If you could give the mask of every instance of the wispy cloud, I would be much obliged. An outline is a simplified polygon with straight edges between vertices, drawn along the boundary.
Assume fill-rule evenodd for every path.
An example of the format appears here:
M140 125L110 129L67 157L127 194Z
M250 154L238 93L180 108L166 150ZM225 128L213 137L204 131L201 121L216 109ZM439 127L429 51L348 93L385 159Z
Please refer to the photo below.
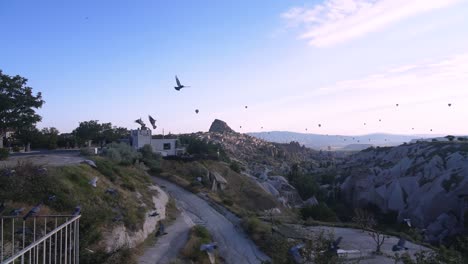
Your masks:
M311 45L319 47L326 47L361 37L369 33L381 30L404 19L449 6L461 1L462 0L326 0L322 3L309 8L305 7L292 7L280 16L287 21L289 27L299 27L302 32L298 38L308 40Z
M451 92L455 93L463 92L468 93L465 87L468 82L468 52L462 54L458 54L436 62L428 62L420 64L405 65L389 69L389 70L360 79L342 81L329 86L320 88L325 93L350 90L357 92L370 91L378 93L387 92L408 93L413 92L416 94L427 94L431 93L442 94Z

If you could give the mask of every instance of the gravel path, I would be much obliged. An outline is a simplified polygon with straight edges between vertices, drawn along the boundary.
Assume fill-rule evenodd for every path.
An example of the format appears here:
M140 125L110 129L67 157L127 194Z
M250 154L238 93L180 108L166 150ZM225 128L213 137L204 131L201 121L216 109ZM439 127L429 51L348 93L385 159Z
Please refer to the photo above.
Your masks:
M242 230L236 227L227 218L212 207L204 200L192 193L172 183L162 179L157 178L153 178L156 184L164 187L166 192L176 200L177 207L181 210L181 214L174 224L167 228L167 233L174 232L174 236L169 234L158 239L156 245L148 250L140 260L140 263L168 263L171 259L175 258L187 239L185 235L193 224L202 225L208 229L217 243L220 256L225 259L226 263L246 263L261 263L262 260L269 260L268 256L261 252L256 246L245 234Z

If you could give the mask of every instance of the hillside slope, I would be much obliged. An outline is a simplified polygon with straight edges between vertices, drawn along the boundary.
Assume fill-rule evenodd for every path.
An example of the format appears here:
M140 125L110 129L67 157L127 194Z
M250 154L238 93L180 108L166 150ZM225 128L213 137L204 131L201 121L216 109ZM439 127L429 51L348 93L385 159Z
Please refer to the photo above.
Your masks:
M152 184L151 180L144 170L136 166L121 166L107 159L99 157L94 157L97 169L85 164L62 166L50 166L46 167L29 163L20 163L13 167L5 167L0 170L0 201L5 202L6 207L2 215L8 215L10 211L16 208L25 208L25 213L40 201L46 200L40 211L39 215L57 214L71 215L77 205L81 206L80 235L80 263L132 263L132 254L128 254L127 249L135 247L142 242L154 231L158 221L165 218L165 207L168 198L164 191ZM98 177L96 187L92 186L89 181ZM156 211L160 214L156 217L149 217L149 213ZM51 195L55 195L55 200L47 200Z
M468 195L468 143L457 143L425 142L384 148L371 148L360 152L352 156L341 165L340 171L342 182L341 187L346 200L351 201L354 206L364 206L373 204L385 212L393 211L398 213L398 218L401 222L405 218L409 218L413 226L423 229L427 229L426 238L432 242L437 242L449 236L460 232L466 225L465 215L466 207L464 200Z

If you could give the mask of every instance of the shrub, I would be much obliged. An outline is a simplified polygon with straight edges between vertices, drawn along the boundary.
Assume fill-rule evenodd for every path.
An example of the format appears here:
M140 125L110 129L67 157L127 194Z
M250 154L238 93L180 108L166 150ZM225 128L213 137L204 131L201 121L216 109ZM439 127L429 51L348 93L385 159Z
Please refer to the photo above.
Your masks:
M241 168L240 164L236 161L232 161L230 164L230 169L238 173L240 173L242 168Z
M6 160L9 156L9 150L5 148L0 148L0 160Z
M332 222L337 221L337 218L335 212L334 212L323 203L319 203L318 205L302 207L300 211L302 218L305 220L309 218L311 218L315 220L322 221Z
M121 158L120 164L128 166L129 165L134 164L136 160L141 158L141 154L134 149L129 145L124 143L112 143L107 146L107 150L104 152L104 156L105 154L113 149L119 153Z
M192 228L188 241L182 250L182 256L183 256L191 261L191 263L210 263L208 257L206 253L202 251L200 251L200 247L203 243L207 243L211 242L211 237L207 229L202 226L197 225Z
M106 157L112 161L116 163L121 163L122 159L121 155L120 154L117 149L111 148L113 149L109 149L104 152L105 157Z
M290 242L285 238L277 233L272 233L272 229L270 225L262 221L255 217L251 217L246 219L242 222L242 226L248 234L260 248L272 258L272 263L290 263L288 257L288 249L292 246Z
M230 199L225 198L225 199L222 200L223 204L228 205L226 206L231 206L235 203Z
M162 172L161 165L161 161L162 157L158 154L153 152L152 148L150 145L146 144L140 150L140 151L142 158L143 163L149 168L149 172L154 175L154 174L158 174Z

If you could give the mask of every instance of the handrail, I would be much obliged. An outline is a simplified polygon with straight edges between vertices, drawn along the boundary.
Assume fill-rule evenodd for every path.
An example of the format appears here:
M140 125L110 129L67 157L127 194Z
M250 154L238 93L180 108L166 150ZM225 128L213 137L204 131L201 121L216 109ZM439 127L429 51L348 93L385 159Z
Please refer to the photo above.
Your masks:
M45 235L28 246L24 248L9 258L3 261L2 264L12 263L13 262L17 259L23 256L28 252L32 250L35 247L42 243L49 238L60 231L68 226L77 220L81 217L81 215L78 215L74 216L69 220L53 229L52 231ZM66 217L68 216L59 215L61 216L56 216L59 217ZM46 216L44 215L40 217L52 217L50 216Z
M46 218L57 217L66 218L75 217L75 215L37 215L33 217L36 218L43 218L48 217ZM0 216L0 220L1 218L6 219L18 219L18 218L22 219L24 217L22 216L11 216L5 215L7 216Z

